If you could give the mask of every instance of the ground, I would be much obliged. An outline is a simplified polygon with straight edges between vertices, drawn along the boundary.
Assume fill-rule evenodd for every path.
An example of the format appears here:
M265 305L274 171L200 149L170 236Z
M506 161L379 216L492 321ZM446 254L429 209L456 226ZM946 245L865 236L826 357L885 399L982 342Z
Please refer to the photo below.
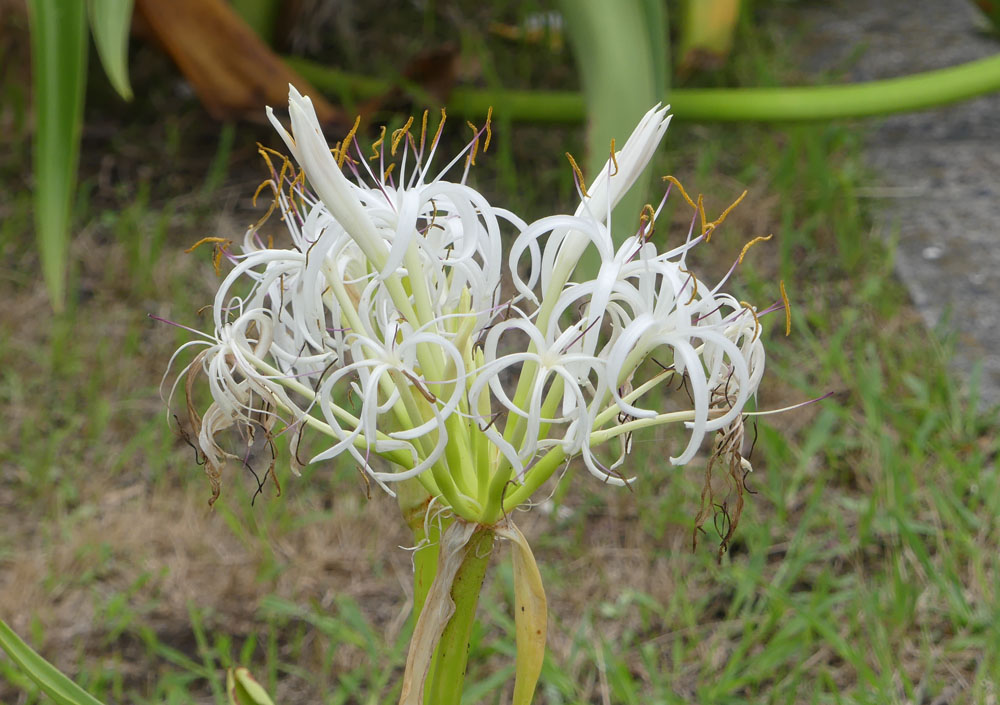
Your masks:
M631 491L602 486L584 472L571 468L555 503L517 517L542 567L551 613L550 643L538 703L995 703L1000 669L1000 597L997 584L1000 501L995 413L977 412L950 374L950 342L927 330L892 273L893 243L877 238L858 190L874 181L858 156L865 123L806 126L671 126L657 170L675 174L717 213L747 188L750 193L694 266L724 272L748 239L773 232L776 239L752 249L738 276L737 295L764 306L778 298L778 280L785 280L794 310L791 336L777 317L767 321L768 369L758 403L764 410L833 393L821 404L758 420L747 508L729 552L717 561L718 536L710 521L695 550L691 547L705 458L680 471L663 461L681 439L669 433L637 437L630 465L639 479ZM71 251L73 301L67 313L53 317L42 285L32 232L23 37L10 39L0 107L0 405L0 615L52 661L108 702L219 702L222 668L245 663L283 703L392 703L406 648L411 541L391 499L367 488L348 463L308 468L299 478L279 463L280 497L271 483L252 501L256 483L232 470L216 507L208 509L209 486L189 447L172 430L158 389L172 351L190 335L149 318L149 314L195 326L218 281L206 252L182 252L204 235L235 236L259 215L249 201L262 176L254 143L279 144L266 128L243 124L223 128L208 119L152 47L135 48L137 105L122 109L93 69ZM402 27L431 20L433 36L460 34L466 51L514 84L558 85L573 73L564 51L506 44L466 8L441 3L414 18L396 17L375 37L365 33L366 17L352 16L337 24L343 55L324 57L374 74L414 46ZM562 153L581 149L578 129L518 126L500 136L493 159L481 159L473 178L488 194L535 217L571 207L572 183ZM505 702L512 686L511 571L503 551L488 580L470 662L470 702ZM795 78L794 47L777 40L771 16L761 15L742 33L736 66L714 81L754 83ZM36 702L37 693L8 661L0 659L0 703ZM690 214L678 206L658 232L680 239ZM525 2L504 10L516 19Z

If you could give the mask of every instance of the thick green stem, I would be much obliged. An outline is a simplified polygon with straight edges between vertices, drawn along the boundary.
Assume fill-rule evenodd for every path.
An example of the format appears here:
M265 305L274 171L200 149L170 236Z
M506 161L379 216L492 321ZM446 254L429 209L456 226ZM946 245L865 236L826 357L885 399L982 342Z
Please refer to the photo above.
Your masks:
M818 121L880 115L924 109L961 101L1000 90L1000 59L999 55L952 67L903 77L856 84L783 88L675 89L670 94L673 115L678 119L695 121L760 122ZM567 91L497 91L457 88L451 93L446 108L456 114L469 117L485 116L489 107L509 120L545 123L580 123L585 116L583 95ZM352 75L300 59L291 59L287 61L308 80L325 92L353 94L360 98L380 95L392 87L392 82Z
M424 702L436 705L460 705L469 652L469 647L479 596L493 548L495 535L491 528L480 526L469 540L467 553L455 577L450 594L456 608L440 638L432 664Z

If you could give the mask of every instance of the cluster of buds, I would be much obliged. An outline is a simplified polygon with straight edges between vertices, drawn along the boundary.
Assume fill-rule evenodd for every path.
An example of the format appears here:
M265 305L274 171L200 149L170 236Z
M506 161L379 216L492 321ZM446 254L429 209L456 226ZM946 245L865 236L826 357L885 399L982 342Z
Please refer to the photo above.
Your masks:
M609 484L629 483L624 465L633 432L662 424L683 423L689 436L669 462L681 466L693 458L707 435L741 426L744 406L757 390L765 363L758 310L721 291L729 275L713 286L697 278L685 265L689 251L708 238L726 214L712 223L674 180L657 208L646 206L637 232L616 247L610 232L610 213L648 163L670 122L664 107L650 110L590 186L575 167L581 202L574 214L548 216L529 224L510 211L496 206L464 182L479 148L491 140L489 121L462 153L434 175L431 170L444 119L430 138L425 114L418 134L411 123L362 150L353 131L331 151L309 99L290 89L291 132L267 112L299 168L263 149L272 174L267 182L291 238L282 246L264 242L256 226L248 230L212 305L214 332L185 346L204 346L184 372L189 414L217 494L222 465L239 454L224 449L218 434L235 426L257 441L288 433L295 468L301 430L308 427L329 437L332 444L309 461L317 462L348 454L370 479L391 493L398 482L414 480L459 518L489 525L523 502L572 457L580 457L592 475ZM673 189L696 208L690 231L680 244L660 249L652 235L656 218ZM213 401L203 416L192 403L192 387L199 372L207 376ZM593 278L581 276L581 262L589 250L596 252L600 267ZM671 389L687 388L675 410L661 411ZM738 443L725 446L741 465ZM458 181L447 181L444 175L464 169Z

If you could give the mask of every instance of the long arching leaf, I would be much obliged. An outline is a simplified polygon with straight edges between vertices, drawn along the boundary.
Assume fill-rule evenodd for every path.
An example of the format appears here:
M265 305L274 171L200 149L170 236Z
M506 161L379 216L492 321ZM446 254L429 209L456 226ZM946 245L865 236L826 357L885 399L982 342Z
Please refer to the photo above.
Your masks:
M126 100L131 100L133 95L128 76L128 46L133 6L133 0L89 0L88 6L91 30L98 55L106 74L115 90Z
M59 312L64 306L69 223L78 160L86 73L87 49L86 5L82 2L57 0L28 0L32 54L35 124L34 151L34 193L35 223L45 281L53 308Z
M102 703L85 691L32 649L4 622L0 619L0 648L54 701L59 705L102 705Z

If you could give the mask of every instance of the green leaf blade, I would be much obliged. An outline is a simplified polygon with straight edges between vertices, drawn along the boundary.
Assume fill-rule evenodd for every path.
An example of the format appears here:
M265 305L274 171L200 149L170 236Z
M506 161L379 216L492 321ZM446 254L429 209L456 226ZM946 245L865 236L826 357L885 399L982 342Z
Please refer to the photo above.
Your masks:
M89 694L31 648L2 620L0 620L0 648L54 701L59 705L104 705Z
M133 0L89 0L88 6L91 30L100 60L107 76L112 85L121 97L130 102L133 96L128 74L128 46L133 6Z
M87 59L87 31L85 5L81 2L63 2L59 0L28 0L33 72L34 106L36 119L34 145L34 200L36 235L38 239L44 279L54 310L61 311L65 304L65 284L68 244L68 231L79 153Z
M560 0L559 4L582 83L587 119L587 156L584 174L587 179L593 179L608 159L612 137L622 145L640 118L655 104L665 100L668 78L666 11L662 0L623 0L616 2L601 0ZM615 242L620 243L628 236L635 233L648 186L648 176L639 179L616 207L611 226ZM586 276L596 275L599 265L595 249L589 249L580 262Z

